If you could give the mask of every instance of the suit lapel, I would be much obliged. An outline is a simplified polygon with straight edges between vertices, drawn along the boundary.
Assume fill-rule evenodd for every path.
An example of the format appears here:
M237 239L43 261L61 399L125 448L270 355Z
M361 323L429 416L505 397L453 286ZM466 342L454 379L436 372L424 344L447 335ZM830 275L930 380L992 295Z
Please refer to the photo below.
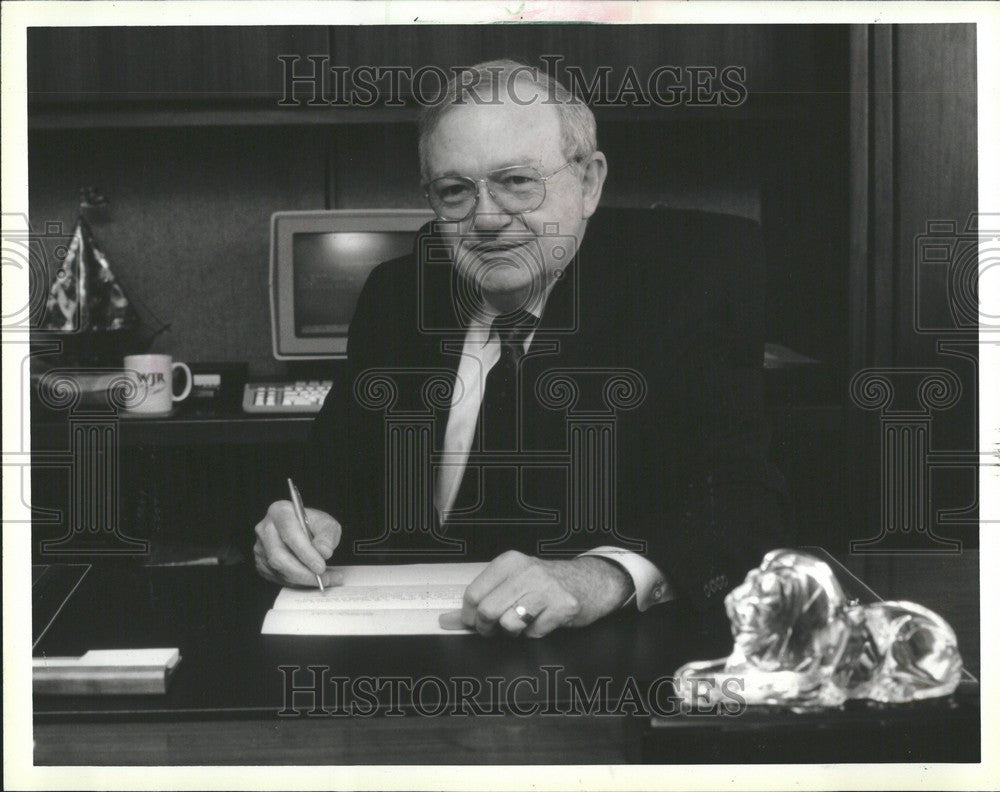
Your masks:
M423 349L422 364L433 370L445 372L450 383L455 381L464 341L465 329L457 311L458 291L450 261L432 264L432 268L422 270L420 286L422 292L420 302L422 309L418 320ZM435 418L434 449L443 449L449 408L439 411Z

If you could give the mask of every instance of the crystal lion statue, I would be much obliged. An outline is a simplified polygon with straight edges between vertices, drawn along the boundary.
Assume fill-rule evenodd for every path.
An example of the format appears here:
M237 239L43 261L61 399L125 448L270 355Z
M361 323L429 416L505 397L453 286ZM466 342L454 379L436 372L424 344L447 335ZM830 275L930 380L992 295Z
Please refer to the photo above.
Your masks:
M767 554L759 567L750 571L742 584L727 595L725 604L735 642L729 658L688 663L675 672L675 685L682 700L692 702L696 693L709 705L719 698L724 679L742 679L742 695L749 704L783 705L798 709L837 706L849 699L868 699L880 702L897 703L948 695L958 687L962 666L954 631L939 615L915 603L900 601L863 605L848 600L828 565L812 556L789 550L776 550Z

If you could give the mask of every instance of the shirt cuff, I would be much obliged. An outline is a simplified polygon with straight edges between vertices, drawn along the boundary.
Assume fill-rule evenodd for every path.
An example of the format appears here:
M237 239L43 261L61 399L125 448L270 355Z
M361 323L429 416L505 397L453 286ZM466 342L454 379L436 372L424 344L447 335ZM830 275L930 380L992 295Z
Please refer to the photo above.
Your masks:
M676 596L665 575L649 560L633 552L613 546L602 546L583 552L581 556L598 556L618 564L631 576L635 591L622 607L628 606L634 600L640 613L655 605L674 599Z

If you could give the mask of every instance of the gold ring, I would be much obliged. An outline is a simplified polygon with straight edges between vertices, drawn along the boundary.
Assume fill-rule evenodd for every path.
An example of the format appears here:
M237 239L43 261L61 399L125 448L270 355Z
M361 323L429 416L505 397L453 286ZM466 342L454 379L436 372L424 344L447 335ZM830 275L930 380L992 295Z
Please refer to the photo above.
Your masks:
M524 606L520 605L515 606L514 611L518 617L526 626L530 626L537 618L537 615L530 613Z

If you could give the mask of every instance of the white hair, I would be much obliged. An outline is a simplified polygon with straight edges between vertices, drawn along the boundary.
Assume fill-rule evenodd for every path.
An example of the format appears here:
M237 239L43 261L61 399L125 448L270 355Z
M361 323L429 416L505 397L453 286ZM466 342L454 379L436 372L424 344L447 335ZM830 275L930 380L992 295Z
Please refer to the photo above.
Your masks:
M438 101L425 106L419 122L419 156L422 179L430 178L427 169L429 139L443 117L453 108L469 105L468 92L481 102L487 102L504 94L509 95L510 81L523 80L538 88L542 96L538 101L542 103L553 103L559 115L561 131L562 153L577 166L588 159L597 150L596 125L593 113L586 103L543 70L509 59L501 59L481 63L470 67L456 70ZM472 80L462 82L461 89L463 96L459 96L459 75Z

